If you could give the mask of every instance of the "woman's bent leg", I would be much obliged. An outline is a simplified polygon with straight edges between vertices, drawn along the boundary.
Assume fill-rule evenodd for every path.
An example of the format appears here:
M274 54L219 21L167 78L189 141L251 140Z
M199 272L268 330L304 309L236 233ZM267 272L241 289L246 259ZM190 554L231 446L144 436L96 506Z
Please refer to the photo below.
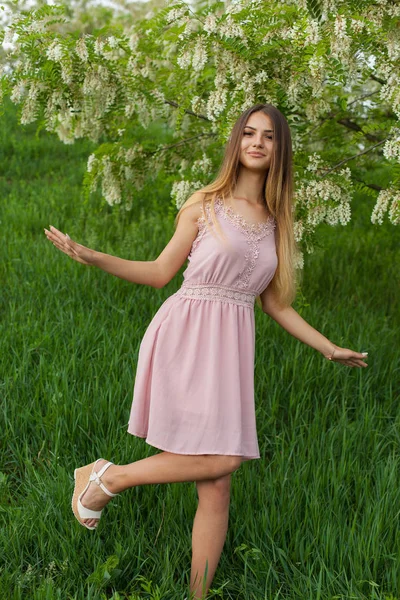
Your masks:
M150 457L125 465L113 465L105 471L102 480L111 493L118 493L135 486L156 483L167 483L193 481L199 481L218 478L227 475L240 467L242 457L225 455L184 455L165 452L161 452ZM93 510L101 510L111 499L99 487L92 482L82 499L83 506ZM85 519L86 525L95 526L97 519ZM100 470L106 461L99 461L96 469Z
M199 501L193 525L192 536L192 559L190 585L191 598L200 599L205 598L213 579L225 541L228 527L230 496L230 485L231 475L229 474L217 479L196 482Z

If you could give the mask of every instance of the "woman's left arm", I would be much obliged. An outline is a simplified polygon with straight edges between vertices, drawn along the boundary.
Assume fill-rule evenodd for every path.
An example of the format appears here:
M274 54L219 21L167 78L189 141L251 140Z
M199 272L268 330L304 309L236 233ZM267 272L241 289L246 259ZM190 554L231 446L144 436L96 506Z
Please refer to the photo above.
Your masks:
M309 324L291 307L279 307L273 300L272 292L267 293L268 287L261 296L262 303L264 312L273 318L276 322L293 336L302 342L317 350L329 360L336 361L351 367L368 367L364 360L367 354L340 347L334 344Z

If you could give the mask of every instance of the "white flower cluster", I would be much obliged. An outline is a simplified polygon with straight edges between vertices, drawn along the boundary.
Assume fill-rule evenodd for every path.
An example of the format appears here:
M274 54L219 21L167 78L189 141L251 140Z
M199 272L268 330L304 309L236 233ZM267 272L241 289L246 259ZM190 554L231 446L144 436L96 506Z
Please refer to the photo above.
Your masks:
M48 59L53 61L59 63L61 68L61 77L64 83L71 86L73 79L73 66L71 58L67 50L62 45L59 40L54 40L48 47L46 51L46 55Z
M61 77L64 83L68 85L71 85L73 81L73 64L69 55L65 55L60 63L61 69Z
M171 196L174 200L177 208L180 209L192 192L193 188L193 183L186 180L182 180L180 181L174 181L171 191ZM198 187L203 187L201 183Z
M346 18L342 15L341 14L337 14L335 19L334 28L335 35L340 38L342 38L346 37L347 33L346 32L347 22Z
M292 105L293 106L295 106L301 93L301 88L298 81L294 77L290 76L289 79L287 88L286 92L288 100Z
M197 36L196 43L194 49L192 60L192 66L195 72L199 72L203 70L206 64L208 59L208 55L207 50L205 39L203 36Z
M3 44L7 46L10 45L14 44L18 38L18 34L11 28L6 28L3 40Z
M178 21L177 22L176 24L180 25L183 17L187 15L188 9L187 7L183 6L182 7L175 9L170 10L166 18L166 22L170 24L174 21Z
M101 55L102 55L105 43L104 42L101 38L97 38L94 44L94 50L96 54Z
M182 176L183 178L184 171L188 168L189 164L189 161L186 159L182 159L179 165L178 171L181 177Z
M399 225L400 223L400 192L398 191L394 194L392 198L392 202L389 211L389 219L393 225Z
M304 267L304 256L302 251L300 250L298 250L294 258L294 265L295 269L303 269Z
M219 64L224 65L225 69L229 69L235 79L239 79L246 71L245 62L241 60L239 56L227 49L221 49L219 42L211 41L211 48L212 52L215 57L215 63L219 65Z
M243 5L247 4L248 0L236 0L236 2L232 2L231 4L227 4L225 11L226 14L235 14L241 12L243 9Z
M203 31L204 31L209 35L218 31L217 20L216 15L212 13L210 13L206 16L203 27Z
M16 104L20 103L26 91L27 85L28 82L24 80L19 80L13 88L10 97L11 101Z
M376 0L376 4L382 6L385 10L389 16L400 16L400 8L396 0Z
M136 143L128 148L121 146L120 145L115 162L116 167L119 163L120 167L119 173L122 179L133 182L134 187L138 190L142 188L145 181L143 173L139 172L137 166L138 162L143 165L145 159L148 164L148 169L154 175L160 170L161 166L157 153L154 154L154 158L150 157L143 158L145 153L144 148L138 143ZM135 159L139 159L134 166L133 163Z
M316 122L319 118L319 117L331 109L329 105L323 98L319 98L314 101L309 102L306 106L305 112L308 119L312 122Z
M226 20L220 23L219 29L219 33L222 37L231 38L240 38L243 42L246 47L248 46L248 43L245 32L241 26L233 20L233 18L229 15Z
M89 55L85 40L82 36L76 43L75 47L75 51L77 55L82 61L86 63L89 59Z
M387 50L389 59L393 61L400 59L400 36L398 30L393 30L388 34L387 43Z
M143 157L144 153L144 149L143 148L140 144L137 143L124 151L124 157L123 155L124 160L128 163L131 163L137 158Z
M192 58L192 50L190 49L185 49L177 58L177 63L180 68L185 70L189 68L191 64Z
M385 157L389 160L394 159L400 162L400 134L393 138L386 141L383 148L383 153Z
M62 45L60 44L58 40L54 40L47 49L46 52L46 56L51 60L55 62L61 62L63 59L64 54Z
M320 56L312 56L309 61L309 70L310 76L309 80L311 84L313 97L320 97L323 92L323 80L325 76L325 69L324 58Z
M179 34L178 37L179 40L183 40L191 35L191 34L199 29L198 22L198 21L189 17L186 17L185 20L186 23L184 31Z
M387 6L386 9L387 14L391 17L400 17L400 6L396 3L391 6Z
M120 183L119 179L115 176L114 171L116 165L112 162L108 156L104 155L102 158L102 194L110 206L121 203L121 190Z
M103 131L104 126L101 120L112 105L116 97L117 87L108 68L100 64L87 66L82 86L83 100L77 97L72 105L65 102L63 90L56 90L49 95L45 109L46 129L55 132L64 143L71 144L77 138L85 136L94 141L98 140ZM70 56L63 55L61 62L61 77L64 83L69 84L73 83L73 64ZM81 61L86 58L86 51L85 41L82 37L75 46L75 52L80 55ZM24 116L25 121L33 112L33 108L27 105ZM54 45L49 54L54 58L59 57L59 52ZM15 98L20 90L16 90Z
M317 44L321 38L318 21L310 18L307 25L305 32L306 33L305 42L304 40L305 45Z
M400 120L400 86L398 72L394 70L392 65L385 63L381 63L379 66L382 74L387 77L386 83L382 85L379 96L381 100L386 102L391 103L393 110Z
M397 116L400 120L400 86L398 86L398 87L395 94L393 96L392 107L393 111Z
M65 100L61 91L55 89L48 97L46 105L44 110L44 114L46 121L46 131L54 131L57 125L58 121L58 115L67 111L67 104Z
M119 46L120 40L119 40L114 36L109 36L107 39L107 41L108 45L112 48L116 48Z
M29 124L35 120L40 107L39 102L39 93L45 89L45 84L35 81L33 81L30 86L26 99L23 106L20 120L21 124Z
M297 4L300 9L307 12L307 14L309 10L307 0L297 0Z
M300 220L294 222L294 236L296 241L299 242L300 242L303 236L304 230L304 225L302 221Z
M110 72L104 65L92 65L86 72L82 87L83 94L87 97L88 106L87 107L91 112L87 115L90 120L101 118L107 111L113 103L115 99L117 91L116 84L112 81Z
M312 227L316 226L324 221L330 225L334 226L338 224L345 225L351 220L351 212L350 203L352 187L347 171L340 174L344 175L346 182L346 190L342 189L339 185L329 180L312 180L307 182L303 182L295 192L296 204L302 205L307 208L307 216L306 223Z
M266 71L264 70L262 70L255 75L254 80L255 83L262 83L268 80L269 77Z
M337 14L335 19L334 26L334 33L331 39L331 52L332 56L345 62L350 53L351 39L347 34L346 30L347 26L347 20L342 14Z
M299 132L294 129L292 129L292 144L293 152L295 153L302 152L304 147L304 141L303 136ZM268 100L266 101L274 105L275 101L273 100Z
M245 93L245 103L241 106L246 106L241 110L244 110L254 104L254 81L253 77L251 73L247 72L244 75L241 81L236 82L236 90L238 91L243 90Z
M74 132L73 127L74 125L73 120L73 116L68 108L65 112L59 112L58 117L58 124L55 126L54 131L58 136L61 141L66 144L70 144L74 143Z
M126 32L128 39L128 45L130 49L133 53L137 51L137 48L139 44L140 38L137 32L135 31L128 31L130 32Z
M212 162L210 158L203 152L202 158L194 161L191 169L192 173L196 176L201 175L210 175L212 168Z
M193 96L191 100L191 107L193 111L194 112L198 114L202 113L205 109L205 105L203 100L201 97L197 96Z
M110 36L104 40L100 38L97 38L94 44L94 49L95 53L103 57L107 60L111 61L115 61L124 56L125 52L123 48L120 44L121 40L120 40L114 36Z
M309 163L307 167L306 166L306 170L312 172L316 172L320 169L324 167L326 163L318 153L314 152L314 153L308 156Z
M371 222L374 224L382 224L384 215L389 209L389 220L394 225L400 224L400 192L397 190L388 188L390 189L381 190L378 195L376 203L371 216Z
M225 108L227 103L227 89L220 88L216 90L211 91L207 102L206 112L207 116L210 120L215 121Z
M322 0L321 5L322 18L325 20L328 18L329 13L330 13L334 14L338 12L338 8L337 3L338 5L341 1L337 2L337 0Z
M88 157L87 166L87 170L88 172L92 172L99 162L95 155L96 154L92 154Z
M351 18L350 21L350 27L352 31L356 34L358 34L362 32L365 27L365 23L363 21L356 19Z
M291 27L284 26L279 33L279 37L282 39L296 40L299 36L299 34L302 34L303 32L299 23L296 23Z
M165 95L162 91L158 89L155 89L151 91L151 95L161 104L165 104L166 100Z

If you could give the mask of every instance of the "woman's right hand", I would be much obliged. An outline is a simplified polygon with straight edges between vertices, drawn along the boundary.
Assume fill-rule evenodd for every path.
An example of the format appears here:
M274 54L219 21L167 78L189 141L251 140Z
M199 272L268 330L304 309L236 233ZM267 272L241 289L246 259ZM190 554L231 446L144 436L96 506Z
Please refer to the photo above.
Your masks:
M50 231L44 229L46 236L53 244L55 246L74 260L83 264L89 265L93 264L94 251L72 240L68 235L63 233L52 226L50 226Z

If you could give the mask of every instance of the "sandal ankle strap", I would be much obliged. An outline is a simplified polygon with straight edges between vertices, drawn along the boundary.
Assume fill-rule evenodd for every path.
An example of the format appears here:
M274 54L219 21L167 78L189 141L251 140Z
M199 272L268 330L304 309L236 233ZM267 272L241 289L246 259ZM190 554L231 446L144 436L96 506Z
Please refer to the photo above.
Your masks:
M118 494L110 492L101 480L101 477L104 473L113 463L111 462L107 462L100 470L99 472L93 471L89 478L89 480L95 482L105 493L111 497L114 497L118 495Z

